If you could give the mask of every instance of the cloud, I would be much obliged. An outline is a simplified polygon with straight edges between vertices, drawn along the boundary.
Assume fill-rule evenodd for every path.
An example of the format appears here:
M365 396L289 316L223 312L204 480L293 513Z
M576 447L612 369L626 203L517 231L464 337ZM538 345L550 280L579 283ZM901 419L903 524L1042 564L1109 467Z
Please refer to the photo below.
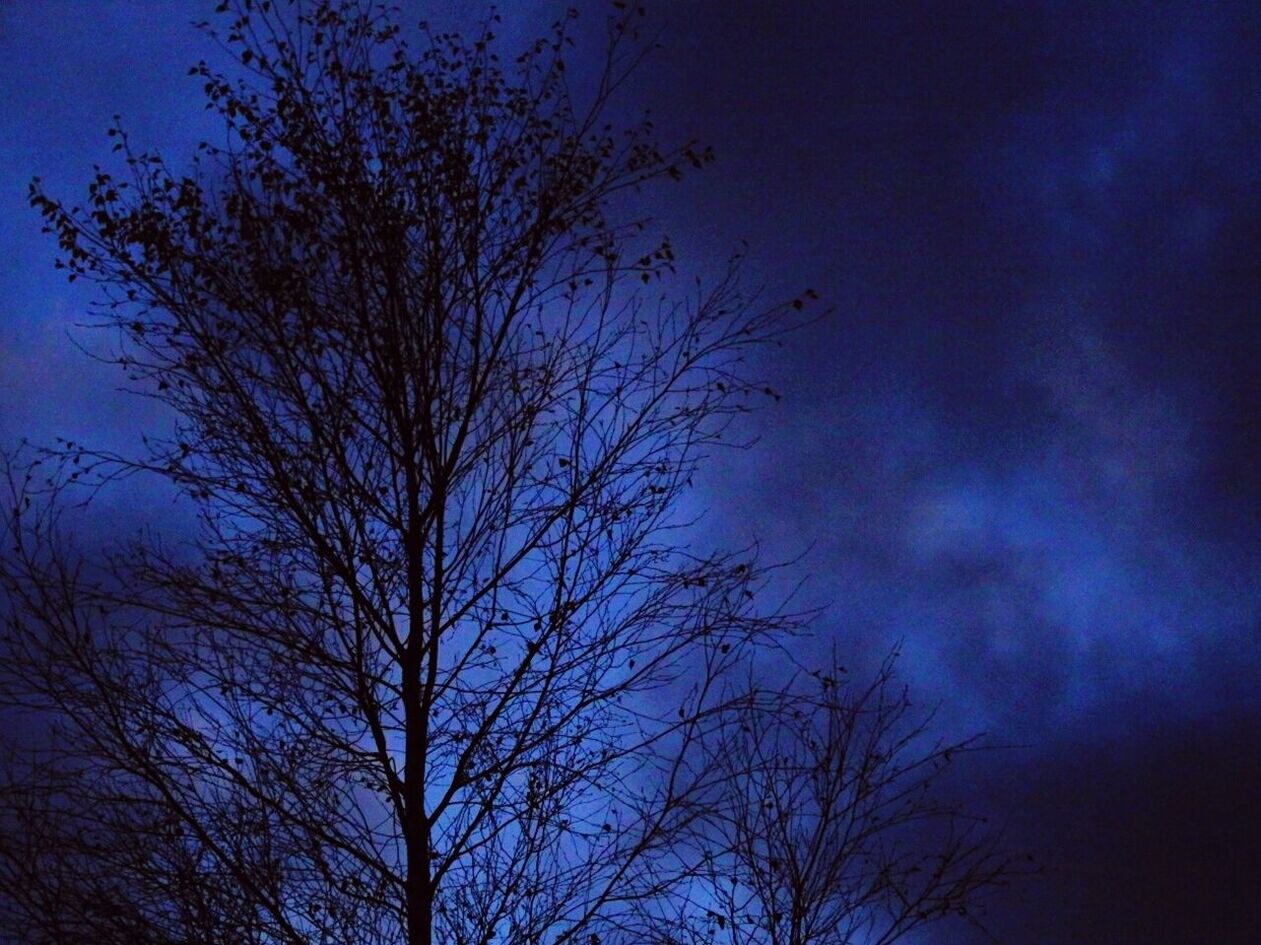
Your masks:
M1175 713L1153 712L1145 701L1135 705L1111 705L1104 712L1135 720L1124 733L1097 718L1084 720L1046 750L1020 760L1020 752L1001 753L974 767L966 789L974 803L984 802L1007 827L1009 842L1017 848L1036 849L1044 873L992 902L988 922L997 939L1015 945L1055 945L1126 942L1160 945L1212 942L1216 945L1250 945L1261 939L1261 904L1254 890L1261 854L1261 825L1255 815L1255 799L1261 792L1261 718L1224 713L1211 718L1182 719ZM990 940L960 929L925 938L936 945L979 944Z

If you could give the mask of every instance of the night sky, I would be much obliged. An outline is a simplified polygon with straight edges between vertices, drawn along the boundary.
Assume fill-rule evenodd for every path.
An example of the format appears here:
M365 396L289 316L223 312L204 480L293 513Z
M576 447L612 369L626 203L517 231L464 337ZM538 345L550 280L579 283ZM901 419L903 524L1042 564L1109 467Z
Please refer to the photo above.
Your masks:
M833 309L764 363L784 399L755 418L756 450L717 456L707 483L706 537L761 542L769 557L805 555L803 601L823 608L816 645L867 666L901 643L900 672L950 735L984 731L999 749L973 759L953 788L1004 826L1010 846L1035 851L1046 870L993 903L989 925L1002 943L1257 944L1261 924L1261 230L1261 6L1243 3L883 3L674 0L656 13L663 47L639 77L625 107L651 106L665 137L701 137L720 157L712 170L643 198L689 262L702 270L747 238L751 278L776 294L813 286ZM26 204L26 184L39 173L52 194L77 195L110 147L103 131L118 112L136 141L180 159L217 130L186 67L211 51L188 25L210 6L193 0L2 0L0 25L0 439L68 437L126 445L153 419L144 405L112 393L115 373L86 359L66 338L89 297L52 270L55 248ZM104 529L177 515L162 496L132 492L99 510ZM545 30L555 4L503 3L509 34ZM458 3L405 5L440 22L467 20ZM935 944L984 941L966 928L932 933Z

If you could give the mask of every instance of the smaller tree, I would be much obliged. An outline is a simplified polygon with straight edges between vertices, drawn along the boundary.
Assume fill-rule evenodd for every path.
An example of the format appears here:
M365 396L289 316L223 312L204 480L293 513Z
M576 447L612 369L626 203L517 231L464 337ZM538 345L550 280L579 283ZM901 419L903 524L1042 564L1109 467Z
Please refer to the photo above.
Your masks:
M714 904L706 917L711 930L725 931L732 945L804 945L857 942L888 945L921 925L950 915L973 918L981 892L1003 883L1014 872L1012 860L999 851L994 833L978 828L985 822L940 799L934 783L957 756L979 747L976 739L959 742L934 741L930 729L932 714L915 714L905 688L894 679L892 656L866 684L848 681L846 669L833 659L831 671L810 673L814 692L791 687L774 699L749 699L737 725L715 744L712 763L724 771L725 802L714 822L723 856L713 860L711 879Z

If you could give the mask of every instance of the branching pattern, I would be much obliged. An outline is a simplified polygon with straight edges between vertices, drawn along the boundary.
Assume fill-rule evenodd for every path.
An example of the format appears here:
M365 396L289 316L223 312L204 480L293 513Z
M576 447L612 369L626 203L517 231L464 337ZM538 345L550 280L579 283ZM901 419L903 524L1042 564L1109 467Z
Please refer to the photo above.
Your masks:
M38 750L14 748L5 766L0 888L5 924L23 942L451 943L457 945L627 942L691 934L700 916L745 913L756 897L768 942L845 941L833 913L870 904L835 878L851 847L824 824L794 887L759 867L795 850L796 825L763 823L750 791L793 805L760 727L789 699L737 685L746 656L795 632L797 615L756 606L768 572L747 554L693 553L682 539L684 498L699 462L765 389L748 374L746 355L775 339L814 295L766 307L740 289L738 257L715 285L672 297L674 249L646 238L646 221L611 221L613 198L709 163L701 148L660 149L649 122L618 130L603 119L607 102L641 58L634 8L611 14L605 70L581 108L565 77L569 20L504 67L490 18L474 41L428 32L419 52L406 45L390 12L343 0L283 3L224 2L225 33L203 26L237 60L237 79L193 67L230 134L184 175L113 130L127 173L98 172L81 207L64 205L33 184L31 199L60 243L68 276L96 281L131 387L169 407L176 427L136 458L64 442L29 465L9 460L3 699L50 725ZM60 527L66 491L138 473L172 482L199 511L196 538L172 548L148 534L98 556L80 555Z

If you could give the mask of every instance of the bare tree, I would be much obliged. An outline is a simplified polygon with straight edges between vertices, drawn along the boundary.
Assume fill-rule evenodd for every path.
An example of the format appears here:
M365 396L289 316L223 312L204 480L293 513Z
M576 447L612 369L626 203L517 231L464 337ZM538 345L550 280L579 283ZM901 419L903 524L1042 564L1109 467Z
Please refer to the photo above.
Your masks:
M747 654L797 630L794 614L756 606L767 571L745 554L693 552L681 537L692 474L733 418L766 391L744 364L811 296L761 308L741 290L736 260L713 286L671 298L673 248L611 212L621 195L709 162L697 148L660 149L647 122L616 129L606 118L610 98L639 61L635 9L612 14L605 65L580 104L565 75L568 19L505 68L497 57L493 15L474 41L432 32L414 52L389 13L349 0L223 2L227 28L217 37L239 66L235 79L195 66L229 133L184 175L115 134L127 173L98 172L81 208L31 190L70 272L102 287L101 321L119 334L115 357L136 391L169 407L174 429L131 457L64 442L28 468L10 461L3 699L49 723L37 746L16 746L5 768L0 874L4 926L22 942L546 943L627 941L686 931L716 858L731 852L731 779L749 776L748 765L707 763L741 718L754 725L761 697L736 684ZM60 525L65 489L149 474L173 484L197 509L197 532L172 545L146 533L93 555L81 553Z
M721 855L710 860L711 906L704 916L705 930L736 945L802 945L858 942L881 945L899 940L918 926L953 914L970 919L983 891L1002 884L1017 871L980 818L970 817L935 791L937 779L956 757L979 747L976 739L954 743L932 738L932 713L916 714L905 689L895 682L892 656L868 684L847 681L847 670L834 659L830 672L814 671L814 693L795 687L784 691L778 700L750 696L737 725L711 744L714 766L723 770L726 801L713 816Z

